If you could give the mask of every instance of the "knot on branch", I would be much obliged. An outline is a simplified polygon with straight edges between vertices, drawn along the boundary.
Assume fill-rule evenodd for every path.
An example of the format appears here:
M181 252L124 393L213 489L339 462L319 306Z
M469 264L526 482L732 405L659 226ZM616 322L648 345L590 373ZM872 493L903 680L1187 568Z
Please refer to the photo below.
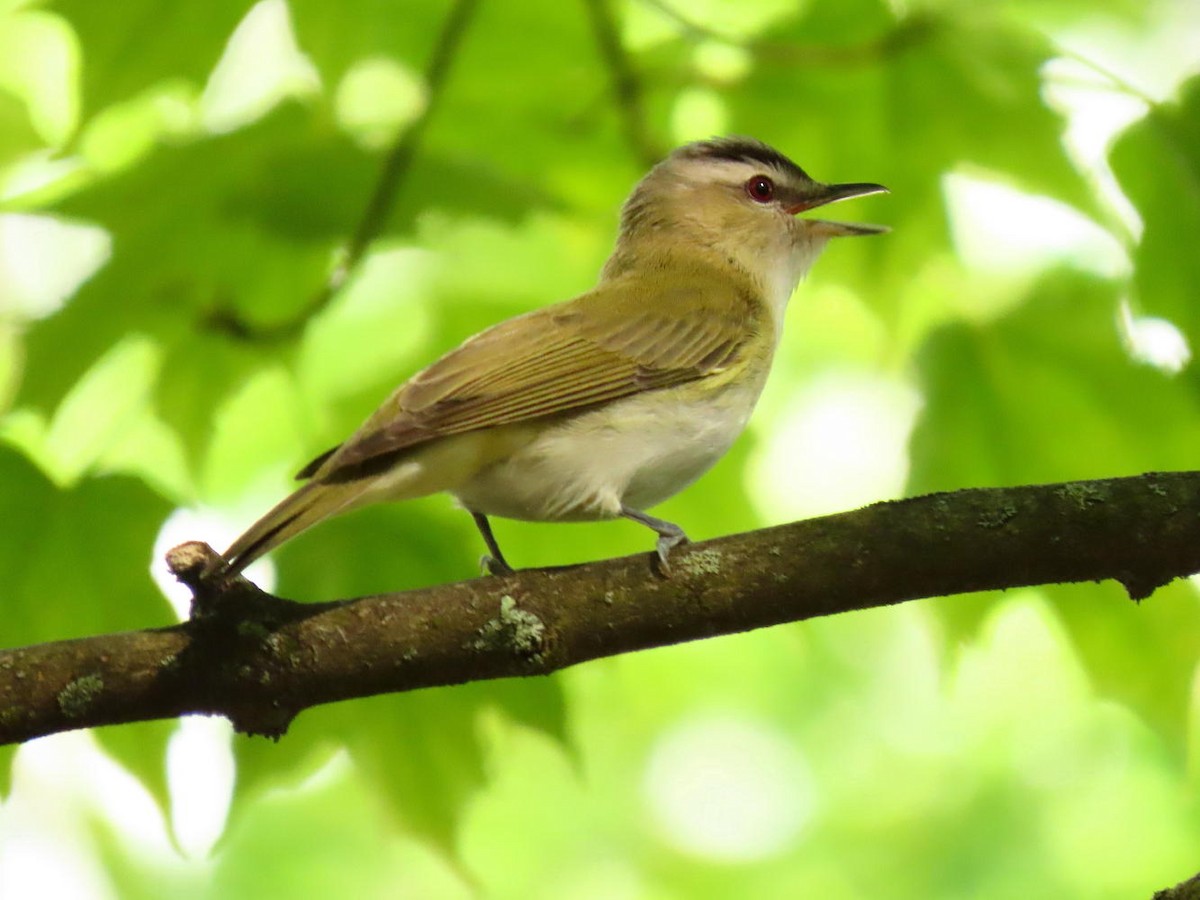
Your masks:
M239 733L279 739L305 703L291 701L277 686L288 683L288 675L296 666L295 655L303 651L284 631L287 626L326 611L340 603L306 604L270 595L239 574L231 578L210 577L210 573L224 561L206 542L188 541L173 548L165 554L168 568L193 594L190 619L186 625L192 640L176 661L175 676L208 688L212 710L227 716Z

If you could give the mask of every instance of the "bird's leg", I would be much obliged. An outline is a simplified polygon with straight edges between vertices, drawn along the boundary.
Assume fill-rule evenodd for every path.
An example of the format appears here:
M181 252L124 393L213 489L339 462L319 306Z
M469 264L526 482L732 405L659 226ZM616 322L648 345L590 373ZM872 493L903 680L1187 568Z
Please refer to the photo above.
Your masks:
M681 527L675 524L649 515L643 512L631 509L622 505L620 512L621 516L644 525L654 530L659 536L656 545L657 555L662 573L670 576L669 554L672 549L682 544L688 543L689 539Z
M483 538L490 553L481 557L481 567L487 574L496 575L504 575L511 574L515 571L506 561L493 534L490 524L486 516L480 513L472 512L473 519Z

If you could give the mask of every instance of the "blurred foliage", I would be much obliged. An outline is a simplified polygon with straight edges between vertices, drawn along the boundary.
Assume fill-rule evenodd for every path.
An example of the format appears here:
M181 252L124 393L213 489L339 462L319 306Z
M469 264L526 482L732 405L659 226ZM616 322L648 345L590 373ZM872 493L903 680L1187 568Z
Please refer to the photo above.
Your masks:
M896 420L905 447L855 447L846 456L902 457L908 478L892 494L1191 468L1200 442L1196 369L1141 346L1149 332L1186 347L1200 338L1200 77L1158 102L1090 60L1091 92L1143 103L1142 115L1112 143L1110 169L1141 221L1125 228L1103 177L1068 149L1048 67L1065 37L1097 28L1145 43L1189 2L1034 3L597 0L593 3L382 0L171 3L10 0L0 3L0 640L10 646L172 621L147 568L156 534L173 508L203 509L243 524L288 487L289 473L351 431L400 380L477 329L588 287L613 240L616 207L657 150L716 132L751 133L786 151L820 179L883 181L893 194L860 201L849 214L891 224L891 236L832 246L797 296L774 378L748 437L699 485L662 508L696 539L770 523L765 510L822 511L802 487L851 478L836 471L768 472L769 503L745 472L794 455L780 442L829 371L917 399L916 421ZM115 815L92 817L90 853L119 896L175 896L898 897L1146 896L1200 866L1200 711L1196 675L1200 609L1193 584L1174 585L1136 608L1108 584L947 599L597 662L553 678L485 684L349 703L307 712L280 743L233 738L237 775L226 831L206 864L144 849ZM303 536L277 553L280 594L305 599L357 595L470 577L481 548L467 517L434 498L350 515ZM962 254L945 176L954 172L1061 203L1113 234L1129 261L1111 272L1068 258L1033 272L988 270ZM644 532L623 523L555 527L497 522L498 536L517 565L553 564L647 550ZM167 762L173 723L99 730L98 745L136 777L161 808L189 816ZM393 142L419 126L417 149L377 220L366 211ZM617 102L612 84L628 65L636 87ZM440 46L449 56L444 80L426 77ZM597 22L615 29L617 53L596 39ZM355 233L368 239L361 260L344 255ZM319 299L346 260L347 283Z
M1195 253L1180 252L1181 242L1200 228L1200 80L1192 79L1181 91L1178 102L1153 106L1144 119L1126 131L1112 149L1112 165L1121 185L1142 216L1145 230L1134 254L1136 264L1135 285L1147 309L1177 322L1192 335L1200 325L1194 287L1200 283L1200 260Z

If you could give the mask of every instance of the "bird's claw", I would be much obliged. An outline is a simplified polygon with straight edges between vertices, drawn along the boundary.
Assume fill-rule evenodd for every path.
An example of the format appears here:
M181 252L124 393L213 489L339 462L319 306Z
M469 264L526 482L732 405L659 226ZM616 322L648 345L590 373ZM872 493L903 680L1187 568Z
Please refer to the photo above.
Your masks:
M669 560L670 552L677 547L691 542L687 536L681 530L677 533L661 535L656 543L656 555L660 574L665 578L669 578L673 575Z
M480 563L481 573L485 575L500 576L513 574L516 571L504 560L488 554L483 554L480 559Z

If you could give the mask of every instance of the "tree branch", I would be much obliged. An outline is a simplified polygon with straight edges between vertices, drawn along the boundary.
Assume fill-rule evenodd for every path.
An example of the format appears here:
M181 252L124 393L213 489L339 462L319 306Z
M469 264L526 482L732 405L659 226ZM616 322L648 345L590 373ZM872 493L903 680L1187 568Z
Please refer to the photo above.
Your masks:
M1158 891L1154 894L1152 900L1200 900L1200 873L1173 887Z
M621 40L615 15L610 0L585 0L595 36L604 62L610 72L613 96L620 116L626 140L640 161L647 167L661 160L666 151L650 136L644 105L644 87L634 68L633 63Z
M484 679L544 674L594 658L924 597L1050 583L1117 579L1137 601L1173 579L1200 570L1200 471L1050 485L966 490L874 505L863 509L710 541L677 550L670 580L652 574L649 553L568 568L533 570L401 593L320 604L303 604L266 595L242 578L216 589L199 583L196 575L213 552L206 544L183 544L167 555L174 572L193 588L192 619L174 627L64 641L0 652L0 744L71 729L200 713L225 715L242 731L278 737L297 713L311 706L355 697Z

